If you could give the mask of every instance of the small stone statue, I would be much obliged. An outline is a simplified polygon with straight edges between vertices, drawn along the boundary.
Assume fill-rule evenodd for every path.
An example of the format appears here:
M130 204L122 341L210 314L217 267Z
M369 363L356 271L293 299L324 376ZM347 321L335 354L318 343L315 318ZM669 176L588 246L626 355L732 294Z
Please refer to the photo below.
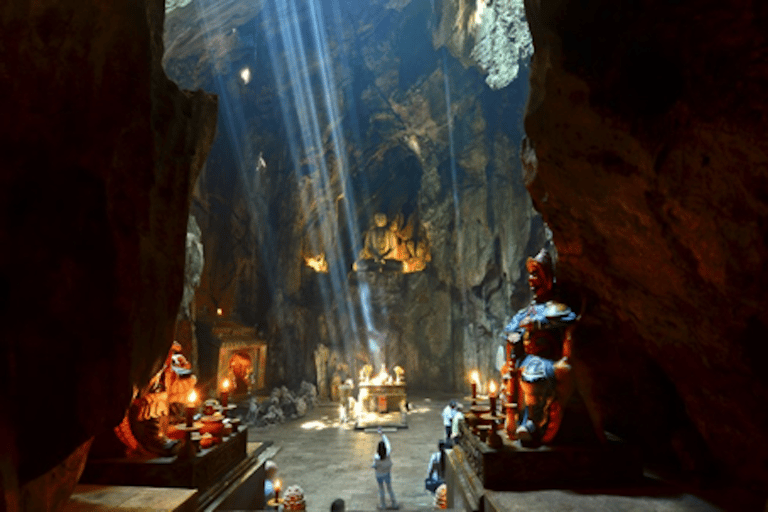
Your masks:
M373 366L369 364L365 364L360 371L359 379L361 383L369 383L370 379L373 372Z
M516 352L521 352L520 347L522 341L522 352L517 369L520 393L519 416L515 433L522 443L527 445L546 444L551 442L559 430L563 417L563 408L575 388L569 360L571 349L571 333L577 319L576 314L566 305L554 299L554 277L551 257L546 250L542 250L533 258L528 258L526 265L529 274L528 283L534 295L530 304L516 313L505 329Z
M328 362L330 358L330 351L327 346L323 344L319 344L314 351L314 357L317 376L317 383L318 395L320 399L325 400L329 399L328 374L327 376L328 366Z
M249 399L249 406L248 411L246 415L245 422L249 425L255 425L257 420L258 412L259 409L257 400L254 396Z
M354 387L353 379L347 379L339 388L340 414L340 419L343 424L353 419L353 401L352 394Z

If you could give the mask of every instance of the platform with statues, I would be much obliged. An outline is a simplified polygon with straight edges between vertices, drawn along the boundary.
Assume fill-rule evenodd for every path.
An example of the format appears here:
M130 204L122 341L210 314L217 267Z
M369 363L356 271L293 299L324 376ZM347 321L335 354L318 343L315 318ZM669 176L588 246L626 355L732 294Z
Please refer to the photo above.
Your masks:
M271 442L249 442L247 429L233 413L235 406L228 402L233 388L231 381L227 378L205 393L192 372L190 363L182 353L180 344L174 341L162 368L134 398L122 422L110 432L106 432L93 441L90 455L72 499L74 509L102 510L124 493L124 487L141 487L142 500L154 505L142 509L175 509L166 505L167 489L182 488L197 489L193 495L183 497L183 510L202 510L259 509L264 507L264 495L252 489L264 489L264 465Z
M635 482L642 478L641 456L637 449L606 433L594 398L572 370L576 327L582 317L561 301L554 287L553 265L549 254L542 250L536 257L527 259L528 280L533 296L530 304L517 312L505 328L505 356L499 374L487 378L487 396L478 396L479 378L474 374L471 380L471 402L452 449L447 450L446 484L449 490L448 507L466 510L505 510L503 502L508 492L529 489L622 485Z

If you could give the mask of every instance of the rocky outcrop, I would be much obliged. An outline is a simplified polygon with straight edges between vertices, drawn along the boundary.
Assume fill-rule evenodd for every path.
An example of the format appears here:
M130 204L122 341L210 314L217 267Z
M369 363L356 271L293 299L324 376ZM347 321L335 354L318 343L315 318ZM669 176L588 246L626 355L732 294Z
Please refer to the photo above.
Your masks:
M182 353L186 355L193 368L198 368L198 342L195 330L195 324L197 308L195 301L195 292L200 283L204 260L204 253L201 241L201 232L194 216L190 213L187 226L184 274L184 286L174 333L174 340L180 343L182 348Z
M303 380L295 393L290 391L287 387L274 388L268 397L259 403L255 397L251 398L249 402L249 409L242 419L249 425L259 427L276 425L305 416L307 412L316 406L318 402L317 390L315 386Z
M0 26L0 97L4 98L1 140L0 217L0 315L4 341L0 345L0 428L3 443L1 464L4 507L38 510L56 508L68 496L87 453L91 437L120 423L131 398L132 390L145 384L167 354L181 297L184 272L184 243L192 184L204 161L214 130L216 101L208 94L181 92L161 70L163 1L121 1L108 3L73 1L16 2L4 6Z
M593 377L598 384L608 423L653 447L673 448L683 468L702 475L713 469L712 456L739 478L764 491L768 479L768 417L762 412L768 400L768 383L763 365L768 324L765 306L768 248L766 241L768 139L764 127L768 106L763 89L768 77L765 33L768 11L749 2L702 6L700 2L573 2L527 2L535 49L531 72L531 93L524 124L529 138L525 154L527 186L536 207L552 230L559 257L559 283L587 300L581 355L593 361Z
M522 134L518 119L524 100L524 78L497 92L489 90L470 58L473 38L469 24L452 25L452 19L471 17L474 3L459 6L442 3L374 1L371 5L345 4L339 9L275 13L272 4L221 1L202 10L193 2L169 13L164 64L170 76L187 88L204 88L221 96L219 135L195 193L195 213L202 230L207 262L196 298L202 315L219 309L246 324L256 324L267 334L270 384L298 385L302 378L313 379L317 370L314 351L321 344L340 357L353 377L364 363L402 365L412 388L457 389L465 388L468 370L477 368L489 376L506 317L528 299L521 261L545 243L543 223L533 210L522 181L518 148ZM350 272L377 211L409 222L431 256L423 272L409 273ZM296 18L303 40L290 42L295 35L284 24ZM328 380L338 369L338 361L320 372L320 381ZM319 273L306 266L308 260L324 263ZM314 15L321 26L311 24Z

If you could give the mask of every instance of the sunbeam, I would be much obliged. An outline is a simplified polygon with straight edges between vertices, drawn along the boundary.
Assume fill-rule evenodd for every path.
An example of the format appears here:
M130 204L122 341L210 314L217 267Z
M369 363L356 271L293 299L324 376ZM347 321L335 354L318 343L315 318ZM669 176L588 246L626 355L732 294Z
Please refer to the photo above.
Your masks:
M342 120L338 106L342 99L337 89L321 4L315 1L308 2L302 13L293 0L276 0L267 4L264 17L276 30L268 45L275 76L283 119L287 129L294 179L302 184L307 176L311 178L300 195L301 208L306 217L312 217L306 236L313 253L324 254L328 265L328 275L318 277L327 323L332 330L338 333L345 353L358 344L358 329L354 304L360 304L367 332L374 332L369 292L361 285L357 297L352 297L347 275L352 262L344 252L343 235L336 220L342 216L346 221L347 244L355 255L360 249L361 234L355 208L355 192L351 185L347 155L347 145L342 129ZM316 62L320 82L316 85L309 80L314 69L309 62ZM320 105L314 98L323 98ZM336 17L341 17L337 8Z

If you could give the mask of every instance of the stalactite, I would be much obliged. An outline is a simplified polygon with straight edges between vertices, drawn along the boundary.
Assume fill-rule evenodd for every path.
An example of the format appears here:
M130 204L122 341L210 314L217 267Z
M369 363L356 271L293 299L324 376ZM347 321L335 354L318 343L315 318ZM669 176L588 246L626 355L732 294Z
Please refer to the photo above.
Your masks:
M527 59L531 56L533 49L531 36L525 16L525 10L522 0L497 0L486 3L481 0L478 4L478 10L475 16L477 21L475 32L476 42L471 54L472 58L487 72L486 82L491 89L497 90L505 87L517 77L521 61Z

